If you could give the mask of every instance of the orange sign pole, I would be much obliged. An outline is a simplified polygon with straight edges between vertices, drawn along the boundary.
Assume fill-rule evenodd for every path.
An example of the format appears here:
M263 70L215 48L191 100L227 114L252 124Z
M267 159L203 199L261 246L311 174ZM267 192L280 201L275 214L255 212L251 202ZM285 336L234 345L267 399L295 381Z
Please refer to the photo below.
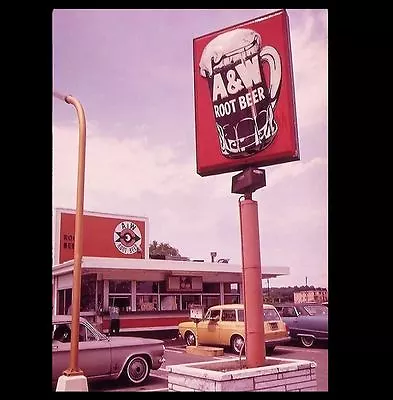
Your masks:
M260 248L258 218L258 209L257 202L252 199L251 193L247 193L244 200L239 202L240 213L240 217L243 271L243 288L245 319L246 361L247 368L251 368L263 366L266 358L263 309Z

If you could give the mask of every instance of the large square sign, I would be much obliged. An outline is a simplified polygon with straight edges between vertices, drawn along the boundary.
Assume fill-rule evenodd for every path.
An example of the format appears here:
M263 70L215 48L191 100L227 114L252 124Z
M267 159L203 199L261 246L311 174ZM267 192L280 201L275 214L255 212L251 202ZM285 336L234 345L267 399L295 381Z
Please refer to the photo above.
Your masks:
M202 176L212 175L241 170L250 167L266 166L300 159L298 141L288 16L285 10L280 11L194 39L193 43L196 143L197 173Z
M143 259L149 257L148 251L148 219L144 217L124 216L120 215L97 213L84 211L83 216L83 256L90 257L129 258ZM74 259L75 235L75 210L63 209L56 209L55 260L55 264L61 263Z

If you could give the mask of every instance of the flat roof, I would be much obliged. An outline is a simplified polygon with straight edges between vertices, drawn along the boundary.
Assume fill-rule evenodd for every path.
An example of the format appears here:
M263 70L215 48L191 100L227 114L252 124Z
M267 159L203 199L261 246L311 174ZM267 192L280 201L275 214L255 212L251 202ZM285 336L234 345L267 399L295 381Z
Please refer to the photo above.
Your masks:
M115 271L131 271L156 272L158 271L167 272L173 275L192 275L217 274L221 273L226 274L242 274L242 268L240 264L201 262L167 260L119 258L95 257L82 257L82 270L94 270L94 272ZM262 278L266 279L279 276L288 275L290 271L289 267L281 266L261 266ZM74 260L70 260L61 264L54 265L52 269L52 275L62 275L73 271Z

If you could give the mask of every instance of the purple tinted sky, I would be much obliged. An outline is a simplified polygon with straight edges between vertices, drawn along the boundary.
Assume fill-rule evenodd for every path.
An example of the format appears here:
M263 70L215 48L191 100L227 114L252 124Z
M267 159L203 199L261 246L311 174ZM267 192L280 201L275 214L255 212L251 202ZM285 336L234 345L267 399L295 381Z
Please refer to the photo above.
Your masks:
M84 106L88 123L88 137L86 167L85 209L96 211L148 216L150 220L150 240L168 241L184 255L208 260L210 251L217 251L220 257L230 257L232 262L240 262L240 246L237 196L230 194L231 173L203 179L196 174L195 151L192 46L193 38L235 24L267 14L275 10L57 10L53 14L53 87L58 91L76 96ZM271 285L304 284L306 275L310 284L327 286L327 67L327 10L289 10L301 157L301 161L267 168L267 187L257 192L254 197L259 203L262 264L291 267L291 276L274 279ZM75 208L75 186L77 141L75 137L76 119L74 109L57 100L53 104L54 150L53 206Z

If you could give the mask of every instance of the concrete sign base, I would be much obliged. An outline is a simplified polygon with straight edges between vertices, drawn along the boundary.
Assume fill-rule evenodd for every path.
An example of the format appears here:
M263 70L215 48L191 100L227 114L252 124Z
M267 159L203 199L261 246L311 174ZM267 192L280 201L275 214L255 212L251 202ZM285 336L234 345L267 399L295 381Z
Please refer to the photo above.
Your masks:
M61 391L78 391L87 392L88 390L87 378L83 375L69 376L61 375L63 376L60 376L57 383L56 392Z
M266 357L266 363L263 367L249 368L245 368L246 363L244 357L240 360L224 360L184 364L167 366L168 374L168 391L281 391L316 391L317 387L316 376L316 363L312 361L286 359Z

